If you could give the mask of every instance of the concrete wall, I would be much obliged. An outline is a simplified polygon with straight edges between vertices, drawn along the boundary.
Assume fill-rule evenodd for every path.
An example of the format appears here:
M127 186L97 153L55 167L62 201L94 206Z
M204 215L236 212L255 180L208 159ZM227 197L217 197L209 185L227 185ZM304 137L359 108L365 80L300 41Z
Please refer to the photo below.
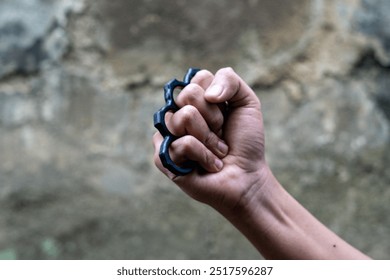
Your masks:
M244 259L261 257L235 229L210 208L189 199L153 167L151 139L153 133L152 114L163 105L162 85L173 77L181 78L189 66L214 70L231 65L255 90L263 104L267 142L267 158L281 183L319 219L348 241L374 258L390 258L390 245L387 241L390 231L389 147L390 93L390 2L383 0L304 0L294 1L272 0L219 1L79 0L0 0L0 259Z

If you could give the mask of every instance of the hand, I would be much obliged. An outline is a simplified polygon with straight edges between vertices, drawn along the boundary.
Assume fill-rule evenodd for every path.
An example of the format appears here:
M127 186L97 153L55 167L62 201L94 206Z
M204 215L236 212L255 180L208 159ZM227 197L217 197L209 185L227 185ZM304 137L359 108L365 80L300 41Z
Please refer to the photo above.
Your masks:
M203 170L199 169L185 176L177 177L162 166L158 153L163 139L159 133L154 134L155 163L161 171L192 197L213 207L221 213L246 236L264 257L275 259L365 259L369 258L336 235L317 220L284 189L272 174L264 159L264 140L263 123L259 100L247 84L230 68L220 69L215 75L204 70L197 73L191 84L184 88L175 102L181 109L167 116L168 129L179 138L171 144L170 157L178 164L189 159L196 161L202 166ZM223 114L220 109L227 105L229 113Z
M259 100L249 86L230 68L225 68L220 70L214 75L205 70L198 72L192 80L190 85L184 88L178 96L176 102L181 109L173 114L167 114L167 126L172 133L180 138L172 143L170 153L173 160L179 164L189 159L196 161L202 166L204 170L197 170L185 176L175 176L163 167L159 158L158 153L163 137L157 132L154 137L155 154L154 158L156 166L188 194L195 199L208 204L220 211L230 211L246 201L267 179L268 174L264 156L264 140L263 123ZM227 105L228 113L224 116L220 108Z

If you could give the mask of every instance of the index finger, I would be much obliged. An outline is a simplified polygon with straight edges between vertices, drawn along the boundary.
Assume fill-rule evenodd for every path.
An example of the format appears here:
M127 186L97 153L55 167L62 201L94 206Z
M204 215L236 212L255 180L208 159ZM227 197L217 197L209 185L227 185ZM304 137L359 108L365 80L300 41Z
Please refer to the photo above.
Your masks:
M209 87L212 82L214 78L214 76L210 71L206 70L200 70L200 71L196 73L196 75L192 78L191 83L195 83L197 84L205 90Z
M214 78L212 82L208 88L205 93L205 97L208 102L215 103L219 103L228 102L230 108L239 107L244 107L251 108L260 109L260 102L256 95L253 91L236 73L231 67L221 69L216 73Z

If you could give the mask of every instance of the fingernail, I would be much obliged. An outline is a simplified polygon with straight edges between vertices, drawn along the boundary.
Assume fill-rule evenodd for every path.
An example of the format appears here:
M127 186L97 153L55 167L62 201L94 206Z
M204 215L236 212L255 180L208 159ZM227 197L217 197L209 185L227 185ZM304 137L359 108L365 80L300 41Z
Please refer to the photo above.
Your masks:
M215 84L217 85L214 85L207 90L205 94L209 97L217 97L221 95L223 91L223 87L221 85Z
M221 154L226 155L227 155L228 151L228 147L224 142L220 141L219 141L217 145L218 149L221 153Z
M214 163L216 168L217 168L218 172L219 171L223 168L223 164L222 160L218 159L216 159Z

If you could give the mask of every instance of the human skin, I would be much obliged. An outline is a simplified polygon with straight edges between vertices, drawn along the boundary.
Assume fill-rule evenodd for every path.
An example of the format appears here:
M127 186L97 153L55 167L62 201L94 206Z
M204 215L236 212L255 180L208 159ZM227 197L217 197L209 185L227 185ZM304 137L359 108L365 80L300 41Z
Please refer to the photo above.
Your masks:
M183 89L175 101L180 108L177 112L167 114L166 120L168 128L178 139L172 143L170 150L171 158L178 164L188 160L196 161L202 167L185 176L176 176L163 167L158 155L159 149L163 139L160 133L156 133L153 138L155 151L154 160L157 167L186 193L191 197L214 208L242 232L263 256L268 259L369 259L369 257L350 245L326 227L313 216L284 189L275 177L265 159L265 141L261 103L251 88L230 68L222 68L214 74L206 70L198 72L187 87Z

